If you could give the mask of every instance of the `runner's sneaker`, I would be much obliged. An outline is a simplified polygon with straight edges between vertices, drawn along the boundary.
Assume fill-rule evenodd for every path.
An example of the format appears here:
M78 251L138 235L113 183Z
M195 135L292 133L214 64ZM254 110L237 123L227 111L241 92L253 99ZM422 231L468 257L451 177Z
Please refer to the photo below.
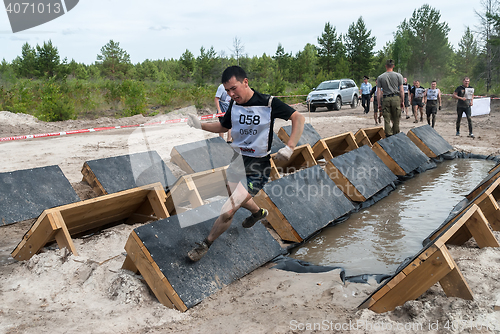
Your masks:
M458 130L456 133L456 136L460 136L460 132Z
M250 228L257 222L263 219L268 216L268 211L265 209L261 208L257 213L253 214L252 214L248 217L242 222L242 226L245 228Z
M474 139L476 137L471 133L467 136Z
M201 243L195 243L198 245L190 251L187 254L190 260L194 262L198 261L207 253L210 246L210 245L205 238Z

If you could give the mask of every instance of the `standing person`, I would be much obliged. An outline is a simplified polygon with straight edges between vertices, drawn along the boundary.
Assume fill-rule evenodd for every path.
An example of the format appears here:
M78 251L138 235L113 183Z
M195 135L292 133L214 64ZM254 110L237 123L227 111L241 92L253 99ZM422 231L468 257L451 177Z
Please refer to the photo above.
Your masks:
M257 92L250 88L247 76L244 70L238 66L230 66L223 72L221 81L232 100L226 113L218 122L206 123L201 123L195 115L189 115L188 125L203 130L216 133L225 132L233 128L233 141L232 146L235 151L234 157L226 172L230 196L221 209L221 213L214 223L207 237L188 253L188 257L193 261L198 261L207 253L212 243L224 232L228 229L237 210L242 207L250 211L251 215L242 222L243 228L250 228L257 222L266 217L268 212L257 205L253 198L267 181L270 173L270 151L272 142L273 126L275 118L291 120L292 124L291 134L286 146L276 153L275 160L287 160L291 157L292 153L302 134L304 125L304 116L277 98Z
M360 90L362 98L362 105L364 109L364 114L368 114L370 110L370 93L372 89L372 85L368 82L369 77L368 76L364 76L364 78L363 82L360 86Z
M437 82L432 80L431 84L431 88L426 89L424 96L424 104L426 105L426 109L427 123L434 128L435 124L435 120L438 108L441 111L441 91L437 87ZM432 118L432 126L431 123L431 116Z
M403 78L401 74L393 71L395 65L393 59L388 59L385 64L386 72L380 75L377 79L377 87L379 88L377 92L378 109L382 110L384 119L384 129L386 136L390 136L400 132L399 125L401 114L401 110L404 104Z
M379 112L378 108L377 97L377 89L378 91L377 84L377 78L375 81L375 86L371 89L370 94L370 98L374 97L373 98L373 102L374 116L375 123L376 125L382 122L381 121L382 112ZM378 123L377 121L378 119Z
M231 101L231 97L227 94L223 85L224 84L220 84L216 92L214 100L217 110L218 113L225 113L227 110L229 106L229 102ZM231 131L229 130L228 129L227 136L227 143L231 143L232 141L231 135ZM224 133L219 133L220 137L224 138Z
M413 114L415 118L415 119L414 123L418 123L418 109L420 112L420 120L422 123L423 119L423 108L424 104L423 99L424 98L425 88L421 87L420 84L419 80L414 80L415 83L411 90L411 101Z
M410 117L408 113L409 101L409 97L410 87L408 83L407 82L407 77L403 78L403 82L404 100L404 110L406 117L406 119L409 119Z
M472 131L471 108L473 104L474 88L470 87L470 77L465 77L461 86L457 87L453 94L453 98L458 100L457 103L457 111L456 132L456 136L460 136L460 125L463 113L465 113L467 118L468 124L469 133L468 137L475 138Z

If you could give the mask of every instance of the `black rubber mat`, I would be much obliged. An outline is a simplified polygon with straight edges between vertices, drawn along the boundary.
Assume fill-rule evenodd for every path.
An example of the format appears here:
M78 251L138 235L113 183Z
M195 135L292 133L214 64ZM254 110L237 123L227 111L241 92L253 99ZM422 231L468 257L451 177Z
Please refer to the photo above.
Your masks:
M86 162L100 183L108 194L154 183L161 182L165 189L174 184L176 180L170 169L166 165L156 151L144 152L107 158L92 160Z
M317 165L286 176L266 184L263 189L269 197L299 235L304 240L333 221L354 209L353 205L320 166Z
M215 137L209 139L185 144L174 147L187 164L192 168L195 173L229 165L234 154L234 151L226 141L220 137Z
M401 132L397 134L384 139L382 139L377 142L392 159L407 173L411 172L429 160L426 154L421 151L404 133Z
M321 139L322 139L320 135L319 134L310 123L305 123L304 125L304 129L301 137L298 142L297 146L308 144L312 147ZM289 137L291 134L292 127L293 126L290 125L282 127L288 135Z
M432 152L438 156L453 150L453 147L433 128L429 125L424 125L410 130L432 151Z
M139 227L134 230L148 250L156 263L186 306L190 308L225 286L251 272L282 253L282 249L262 224L258 223L251 228L245 230L240 223L249 215L249 211L242 209L238 210L229 229L224 233L213 243L208 252L200 261L193 263L187 257L187 252L193 248L196 242L201 242L208 235L211 228L222 207L223 201L219 201L187 211L184 213Z
M331 161L338 170L345 176L366 200L393 182L397 180L397 176L388 168L372 149L365 145L357 149L334 158Z
M58 166L49 166L39 168L0 173L0 226L38 217L43 211L47 209L80 201L80 199L66 177Z

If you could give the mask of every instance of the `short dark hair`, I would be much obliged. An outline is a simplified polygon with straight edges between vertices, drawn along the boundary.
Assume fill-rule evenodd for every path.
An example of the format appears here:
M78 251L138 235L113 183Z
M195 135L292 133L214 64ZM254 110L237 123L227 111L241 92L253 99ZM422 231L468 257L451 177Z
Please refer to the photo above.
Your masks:
M395 64L393 59L388 59L386 62L385 66L389 67L393 67Z
M247 76L246 72L239 66L230 66L224 70L221 80L222 83L226 83L233 77L235 77L237 81L243 82L243 80L248 77Z

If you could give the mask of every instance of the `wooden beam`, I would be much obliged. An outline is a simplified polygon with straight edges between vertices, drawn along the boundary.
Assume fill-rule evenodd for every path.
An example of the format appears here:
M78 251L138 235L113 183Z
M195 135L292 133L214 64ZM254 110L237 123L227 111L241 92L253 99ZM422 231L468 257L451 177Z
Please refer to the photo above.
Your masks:
M171 161L181 168L181 169L187 173L193 173L195 172L191 167L184 159L181 155L176 149L177 148L173 148L170 155L171 157Z
M465 224L477 243L480 248L489 247L500 247L500 245L490 229L488 221L478 206L476 210L473 214L466 222Z
M458 288L451 288L450 284L457 284L462 287L467 283L457 281L458 277L456 273L458 270L454 261L449 255L445 245L443 245L439 248L434 245L429 248L433 253L407 275L401 272L388 282L386 284L390 289L371 305L369 309L377 313L380 313L394 310L398 306L402 305L409 300L416 299L433 285L442 280L448 292L451 293ZM449 273L452 273L449 278L444 279ZM456 269L454 273L451 272Z
M437 155L419 138L410 130L411 131L408 131L407 135L418 148L428 156L428 157L433 158L437 157Z
M372 147L372 149L377 155L392 172L396 175L404 176L406 173L395 161L380 145L377 141Z
M57 229L55 231L55 239L59 247L59 249L66 248L70 251L76 256L78 255L76 248L62 216L59 211L53 211L47 215L50 221L52 226L57 226Z
M253 198L255 202L259 207L264 208L268 211L268 215L266 219L277 233L282 240L293 242L300 242L303 240L280 211L264 191L260 190L257 195Z
M88 165L86 161L82 168L81 172L83 176L83 181L87 182L98 196L104 195L108 193L107 192L102 185L95 175L94 173Z
M163 274L140 239L134 231L132 231L125 246L127 253L128 261L127 258L122 268L126 269L130 268L130 263L131 261L141 274L146 282L157 298L164 306L171 308L175 308L183 312L187 310L186 306L175 291L167 279Z
M325 166L325 170L330 178L331 178L340 190L342 190L345 195L353 201L362 202L366 201L366 199L354 186L335 166L331 161L328 161Z
M494 196L490 194L483 199L478 205L481 209L484 215L487 219L491 226L493 231L500 231L500 208Z

